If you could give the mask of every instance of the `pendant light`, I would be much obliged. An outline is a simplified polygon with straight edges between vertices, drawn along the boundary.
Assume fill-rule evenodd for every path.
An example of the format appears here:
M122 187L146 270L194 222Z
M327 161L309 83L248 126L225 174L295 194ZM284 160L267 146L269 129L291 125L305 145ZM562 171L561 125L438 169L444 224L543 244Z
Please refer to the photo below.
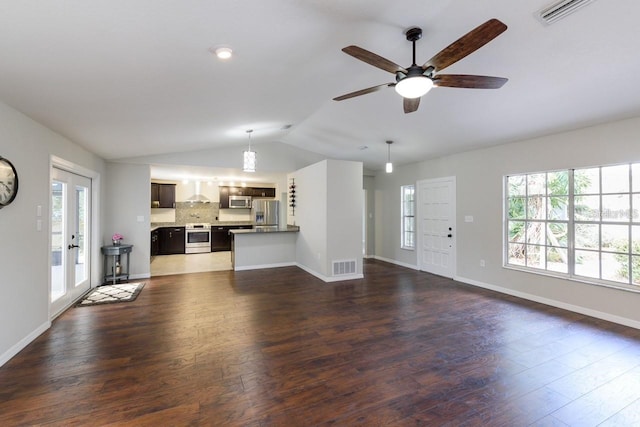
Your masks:
M393 164L391 163L390 156L390 147L393 142L394 141L386 141L386 142L388 145L388 158L385 169L386 173L392 173L393 169Z
M251 135L253 131L252 129L249 129L246 131L249 137L249 145L248 150L244 151L243 156L243 172L256 172L256 163L257 161L256 156L256 152L251 150Z

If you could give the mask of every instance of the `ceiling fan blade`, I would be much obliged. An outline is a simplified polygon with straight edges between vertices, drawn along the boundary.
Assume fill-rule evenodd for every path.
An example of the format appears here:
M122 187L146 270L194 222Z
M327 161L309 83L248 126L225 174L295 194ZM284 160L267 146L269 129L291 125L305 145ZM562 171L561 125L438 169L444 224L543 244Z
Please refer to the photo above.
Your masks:
M487 76L449 74L440 74L433 77L434 86L443 87L467 88L486 89L497 89L502 87L508 80L507 78Z
M378 55L357 46L352 45L342 49L342 51L358 59L383 70L394 74L397 72L407 73L407 70L391 61Z
M340 101L351 98L363 95L377 91L383 88L383 87L394 86L396 83L384 83L386 84L379 85L356 91L337 97L333 98L334 101Z
M496 19L491 19L477 27L450 45L439 52L421 67L425 70L432 66L436 72L449 66L477 50L495 38L507 29L507 25Z
M420 102L420 97L416 98L403 98L403 105L405 114L413 112L417 110L419 106Z

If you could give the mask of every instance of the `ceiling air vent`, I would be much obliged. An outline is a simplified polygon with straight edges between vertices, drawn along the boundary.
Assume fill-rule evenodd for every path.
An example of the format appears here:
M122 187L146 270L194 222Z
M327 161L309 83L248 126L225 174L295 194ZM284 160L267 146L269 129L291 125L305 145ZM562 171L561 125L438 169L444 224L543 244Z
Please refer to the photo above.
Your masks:
M562 0L538 12L538 16L541 21L546 24L551 24L560 19L576 11L582 7L587 5L594 0Z

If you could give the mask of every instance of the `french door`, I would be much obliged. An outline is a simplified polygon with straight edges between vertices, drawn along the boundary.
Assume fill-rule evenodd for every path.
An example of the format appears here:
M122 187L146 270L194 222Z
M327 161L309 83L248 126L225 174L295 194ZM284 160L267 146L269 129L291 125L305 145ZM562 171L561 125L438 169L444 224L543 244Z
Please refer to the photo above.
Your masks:
M455 223L456 201L455 177L418 181L418 195L417 199L419 223L419 266L420 270L450 278L454 277L456 270L456 257L454 229Z
M51 317L54 317L90 289L90 270L91 190L91 179L53 167L52 171L51 192L51 272L50 294Z

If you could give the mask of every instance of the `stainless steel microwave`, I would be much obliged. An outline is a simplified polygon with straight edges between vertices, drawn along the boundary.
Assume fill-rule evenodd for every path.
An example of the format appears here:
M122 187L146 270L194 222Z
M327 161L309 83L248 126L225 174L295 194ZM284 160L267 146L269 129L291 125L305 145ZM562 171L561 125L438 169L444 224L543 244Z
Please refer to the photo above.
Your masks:
M229 208L244 209L250 209L251 207L251 196L229 196Z

